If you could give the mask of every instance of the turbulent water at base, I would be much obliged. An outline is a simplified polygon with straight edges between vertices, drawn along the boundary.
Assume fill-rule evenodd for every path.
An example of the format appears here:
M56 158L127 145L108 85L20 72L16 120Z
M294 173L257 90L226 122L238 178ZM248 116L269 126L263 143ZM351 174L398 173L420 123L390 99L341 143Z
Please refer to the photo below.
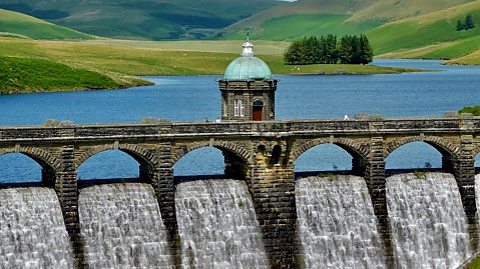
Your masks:
M131 183L127 184L117 184L94 186L80 190L79 201L79 209L81 229L85 242L86 261L91 268L173 268L172 258L169 251L166 231L162 221L158 204L151 186L144 184Z
M203 180L181 183L177 187L175 200L181 245L181 255L184 268L267 268L268 264L258 223L256 219L252 201L245 182L226 179L220 180Z
M363 178L352 176L336 176L332 178L312 177L298 179L296 185L296 199L298 219L298 230L303 257L303 268L386 268L384 252L380 237L377 231L376 219L366 184Z
M0 268L73 268L74 262L68 235L64 223L61 208L55 192L51 189L43 188L14 188L0 190Z
M450 174L438 173L418 173L397 175L387 178L387 202L392 232L392 237L396 266L400 268L456 268L471 256L472 252L469 242L469 236L467 230L467 220L463 208L459 191L454 176Z

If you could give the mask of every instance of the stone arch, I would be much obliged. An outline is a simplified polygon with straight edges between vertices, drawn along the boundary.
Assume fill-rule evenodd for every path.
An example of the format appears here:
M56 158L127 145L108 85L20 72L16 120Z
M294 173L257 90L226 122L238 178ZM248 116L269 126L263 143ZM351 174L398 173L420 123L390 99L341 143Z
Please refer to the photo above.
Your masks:
M75 158L75 166L77 170L84 162L93 156L104 151L111 150L119 150L127 154L133 158L141 165L147 165L153 167L156 163L155 153L153 151L134 144L119 144L118 146L113 144L105 145L91 147L79 156Z
M61 160L53 155L48 151L40 148L32 147L14 147L10 148L6 148L0 149L0 156L3 155L13 153L19 153L27 156L32 159L40 165L43 169L50 170L54 171L56 173L61 171Z
M437 150L445 157L451 157L455 159L458 159L460 151L460 148L447 140L440 137L430 136L424 136L426 137L418 136L407 137L398 139L391 142L387 144L384 150L384 157L385 159L394 151L404 145L414 142L424 142L433 147Z
M243 147L235 143L226 141L214 141L213 143L209 141L204 141L202 142L194 142L186 144L176 149L173 155L172 161L172 165L173 165L184 156L193 151L205 147L213 147L218 149L223 152L225 151L231 153L241 160L244 164L249 164L251 157L249 152Z
M333 144L338 146L348 152L353 158L357 157L361 159L366 159L369 151L369 147L365 145L360 144L355 141L351 139L345 138L320 138L316 139L312 139L302 143L291 152L290 157L290 163L292 164L304 153L314 147L324 144Z

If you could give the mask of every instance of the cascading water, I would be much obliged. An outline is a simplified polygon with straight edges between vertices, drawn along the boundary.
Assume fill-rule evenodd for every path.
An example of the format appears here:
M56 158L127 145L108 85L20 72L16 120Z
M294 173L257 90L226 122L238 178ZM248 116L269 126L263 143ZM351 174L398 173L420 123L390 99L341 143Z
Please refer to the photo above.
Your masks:
M454 176L450 174L440 173L408 173L394 176L387 178L386 186L388 211L392 230L392 240L397 268L456 268L472 255L467 228L467 220L463 208L459 191Z
M99 185L80 190L79 201L79 210L81 230L85 243L86 261L91 268L173 268L173 263L168 246L167 235L160 213L159 207L155 197L153 188L146 184L129 183L124 184Z
M258 223L256 219L252 201L245 182L226 179L220 180L201 180L182 183L177 186L175 201L181 244L183 268L267 268L268 264Z
M366 184L363 178L352 176L334 176L332 177L310 177L297 180L296 187L296 199L298 220L297 224L303 256L303 268L386 268L384 250L377 230L376 219Z
M73 268L74 261L69 239L64 223L62 213L58 199L54 190L46 188L14 188L0 190L0 268Z

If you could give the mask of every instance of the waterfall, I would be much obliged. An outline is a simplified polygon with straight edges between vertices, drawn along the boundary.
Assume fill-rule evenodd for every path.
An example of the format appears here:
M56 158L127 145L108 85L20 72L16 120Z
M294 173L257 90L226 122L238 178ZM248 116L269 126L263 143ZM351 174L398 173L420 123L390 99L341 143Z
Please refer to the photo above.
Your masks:
M85 249L86 261L91 268L173 268L173 262L170 253L167 238L167 233L163 224L158 204L152 186L145 184L129 183L124 184L99 185L80 190L79 201L79 210L81 230L85 243Z
M182 183L177 186L175 201L177 214L179 234L181 239L182 262L185 268L267 268L268 264L258 223L256 219L252 201L245 182L226 179L220 180L201 180Z
M364 178L352 176L331 176L327 177L310 177L297 180L296 187L296 199L298 219L297 227L303 255L303 268L386 268L384 251L379 233L377 232L376 219L367 187Z
M456 268L472 255L467 228L467 220L463 208L459 191L454 176L450 174L438 173L412 173L397 175L387 178L386 186L387 196L387 203L392 233L392 240L397 268Z
M0 268L73 268L74 261L69 239L64 223L60 205L54 190L46 188L12 188L12 189L0 189Z

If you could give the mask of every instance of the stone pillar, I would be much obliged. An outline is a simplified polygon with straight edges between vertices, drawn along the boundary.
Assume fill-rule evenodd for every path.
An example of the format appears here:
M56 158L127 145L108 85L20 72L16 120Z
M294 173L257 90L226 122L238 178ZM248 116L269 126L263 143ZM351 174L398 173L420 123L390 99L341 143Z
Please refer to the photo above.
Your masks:
M383 137L372 137L371 142L371 151L367 161L362 164L364 167L364 177L366 181L371 198L375 214L377 218L377 229L382 237L385 251L388 268L393 268L393 255L392 238L388 214L386 196L386 188L385 163L383 153Z
M160 209L163 222L167 230L171 254L175 258L171 259L176 263L177 268L181 268L180 263L181 262L179 250L179 242L178 227L176 218L175 203L174 199L175 195L175 189L173 171L173 167L171 151L171 145L168 141L167 143L161 143L161 147L158 151L158 162L154 170L154 174L151 182L156 194L157 199Z
M76 178L77 174L74 165L74 146L66 146L62 148L60 156L61 160L61 171L57 172L55 184L55 190L59 200L63 215L65 226L70 238L77 268L83 268L87 267L84 258L84 243L80 232L80 228L78 208L78 191Z
M295 200L295 181L293 167L284 167L277 165L267 167L266 162L261 160L256 160L256 164L251 167L250 172L251 177L247 180L252 197L256 213L262 232L266 251L272 268L296 268L297 249L296 222L297 218Z
M450 158L448 161L448 167L455 176L461 197L463 206L468 222L468 229L470 238L470 242L473 250L476 251L478 247L478 227L476 215L477 211L476 205L475 186L475 162L473 139L473 135L462 135L461 140L461 149L460 158L455 160Z

